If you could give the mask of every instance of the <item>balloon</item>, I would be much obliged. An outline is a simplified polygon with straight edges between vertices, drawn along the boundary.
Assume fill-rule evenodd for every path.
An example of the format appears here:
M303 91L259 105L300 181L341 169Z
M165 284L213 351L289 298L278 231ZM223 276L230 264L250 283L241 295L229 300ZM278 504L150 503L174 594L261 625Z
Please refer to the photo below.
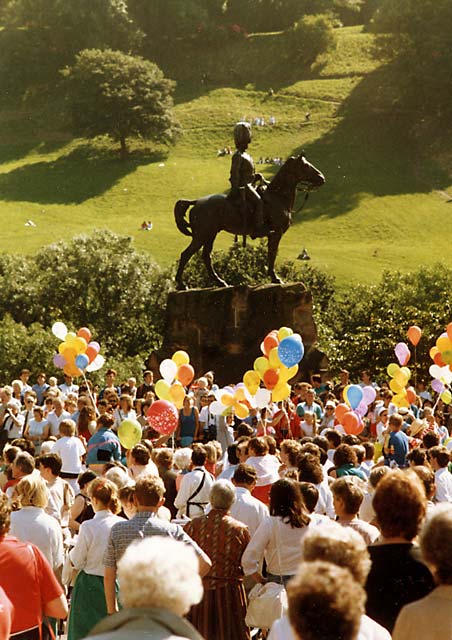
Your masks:
M358 385L349 385L348 387L344 392L344 398L349 405L352 409L356 409L361 402L363 398L363 392L362 388Z
M94 360L86 367L86 371L89 372L93 372L98 370L102 368L105 363L105 359L102 355L98 354Z
M452 402L452 394L450 390L446 390L442 392L440 397L443 402L448 405L449 404Z
M408 363L409 359L410 359L411 355L410 351L406 343L399 342L395 347L394 351L400 365L403 366Z
M400 368L397 364L393 363L390 363L387 368L387 372L389 376L393 377L395 374Z
M416 401L417 396L414 388L410 386L406 389L407 399L410 404L414 404Z
M440 366L438 367L442 367L446 364L445 363L442 358L442 355L439 351L434 357L433 359L436 365Z
M282 364L289 368L297 364L302 360L304 353L304 346L300 334L294 334L282 340L278 346L278 352L279 358Z
M168 382L162 379L161 379L156 382L155 387L155 392L159 399L170 401L171 400L170 393L170 386Z
M68 363L64 366L63 370L65 374L70 376L73 377L77 377L81 375L81 371L74 365L76 364Z
M147 420L152 429L153 429L162 435L170 435L174 432L178 425L178 412L175 406L171 403L165 400L159 400L154 402L149 408L147 414Z
M362 417L366 415L368 408L368 407L367 403L363 400L361 402L355 410L356 414L360 417Z
M64 368L64 367L66 364L66 359L60 354L56 354L55 356L54 354L53 361L54 365L59 368Z
M260 388L255 395L255 403L257 408L261 409L266 407L269 403L271 399L271 395L270 391L266 389Z
M242 402L247 401L246 387L243 383L239 383L236 387L234 396L237 401Z
M251 395L255 395L259 387L260 383L260 376L258 372L253 370L250 370L245 373L243 377L243 381L246 387Z
M287 382L291 379L298 373L298 369L299 369L298 365L294 365L293 367L288 368L284 365L281 365L279 371L279 378L280 382Z
M434 346L430 349L429 354L432 360L434 359L434 358L439 352L438 348L435 346Z
M84 371L89 364L89 359L87 355L83 353L80 354L76 356L75 362L76 366L82 371Z
M84 339L87 343L89 343L91 339L92 335L90 330L86 327L82 327L77 333L77 336Z
M249 410L247 406L239 402L237 402L234 406L234 411L237 417L242 420L246 418L249 414Z
M185 396L185 389L181 384L176 382L171 386L169 390L170 400L175 404L176 408L181 409L183 408L183 403Z
M402 367L401 370L403 373L407 378L409 380L411 376L411 372L409 368L405 366L406 367Z
M68 345L72 346L77 337L75 333L73 332L68 332L66 336L65 341Z
M368 405L374 402L376 397L376 393L375 389L371 386L366 386L362 389L363 391L363 401Z
M452 364L452 350L446 350L441 353L441 356L444 363L448 365Z
M189 364L190 360L188 353L182 350L178 350L180 351L177 351L173 354L172 359L176 364L179 367L185 364Z
M92 362L95 358L96 357L98 352L91 346L88 346L85 353L88 357L90 362Z
M441 336L437 339L436 344L436 345L440 352L452 350L452 342L447 335L445 336Z
M77 355L76 351L72 348L67 346L63 352L63 355L68 362L74 362L75 364L75 359Z
M417 326L414 325L408 328L407 336L412 345L416 347L419 342L422 334L422 330Z
M176 376L178 371L178 365L171 359L164 359L160 364L159 369L160 373L165 381L170 384L172 383Z
M360 425L360 420L358 415L351 411L349 411L344 414L342 418L341 423L344 428L344 431L348 434L352 434L354 435L363 430L359 429Z
M393 396L392 401L393 404L400 408L402 407L409 408L409 403L406 397L406 391L405 394L397 394Z
M183 364L179 366L177 373L177 378L184 386L188 386L192 381L194 377L194 371L193 367L189 364Z
M209 406L209 412L213 415L217 416L222 415L222 414L225 410L226 407L219 401L213 401Z
M220 401L224 407L229 407L233 405L234 403L234 397L232 394L223 392L221 396L220 397Z
M272 390L277 384L279 380L278 372L273 369L269 369L264 373L263 380L265 385L267 389Z
M429 371L430 375L434 378L440 379L442 375L443 371L441 367L435 364L430 366Z
M389 385L391 390L396 394L401 393L404 387L404 385L399 384L399 382L395 379L391 379Z
M399 370L395 375L393 379L396 383L402 387L405 387L408 381L408 378L402 370Z
M277 348L279 343L278 336L272 332L265 337L263 342L264 348L264 353L268 356L273 348Z
M52 332L55 336L56 337L61 340L64 341L67 335L68 331L66 325L62 322L55 322L52 326Z
M99 343L95 341L91 341L88 345L88 347L90 347L96 351L96 353L99 353L100 351L100 347Z
M452 342L452 322L448 324L447 327L446 332L447 330L447 335Z
M257 358L256 359L253 366L254 370L258 372L261 378L263 378L264 373L270 368L269 359L263 356L261 356Z
M343 403L336 405L335 412L335 416L339 422L342 422L342 419L344 415L350 411L350 409L348 405Z
M278 348L274 346L269 353L268 360L270 367L270 368L277 369L281 366L281 362L278 355Z
M76 337L73 343L73 347L75 350L77 354L84 354L87 348L87 343L85 339L81 337Z
M277 385L273 388L272 393L272 401L276 403L282 401L286 399L290 396L291 390L290 385L285 382L281 383L280 380Z
M445 389L445 385L440 380L436 379L433 379L431 385L433 390L437 393L441 394Z
M128 450L133 448L137 444L141 441L142 436L142 432L141 427L139 423L131 419L127 419L122 421L118 429L118 435L120 442L124 449Z
M278 331L278 337L279 341L281 341L285 338L290 336L293 335L293 331L291 328L285 327L281 327Z

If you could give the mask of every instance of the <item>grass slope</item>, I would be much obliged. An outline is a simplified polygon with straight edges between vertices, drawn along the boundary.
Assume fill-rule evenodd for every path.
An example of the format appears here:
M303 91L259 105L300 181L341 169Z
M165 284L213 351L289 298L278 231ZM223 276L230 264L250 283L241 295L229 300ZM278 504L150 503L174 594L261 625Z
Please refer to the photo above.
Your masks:
M272 46L277 47L277 34L255 37L253 53L264 47L267 81L262 71L256 83L243 85L244 79L231 72L231 82L221 87L201 84L199 77L204 67L187 63L180 73L176 112L185 134L169 153L155 150L146 155L141 148L126 164L117 159L108 142L101 142L93 147L52 130L50 122L21 110L0 112L0 196L1 206L0 251L32 252L53 241L101 227L136 237L137 247L151 253L161 265L173 262L188 242L176 229L173 220L173 203L180 197L190 198L227 189L230 158L216 158L216 149L232 143L232 126L241 117L276 116L276 127L255 128L251 150L253 157L285 156L305 148L309 158L327 176L327 184L311 198L281 242L280 257L294 259L305 245L312 258L312 264L337 275L339 285L376 281L384 268L396 268L404 271L441 260L452 265L452 254L447 250L452 231L452 207L446 194L452 180L442 167L448 164L442 156L440 162L429 147L419 154L419 141L408 135L407 124L414 115L387 108L395 85L389 69L379 68L371 57L372 38L358 27L339 29L337 52L319 63L307 79L296 80L297 70L289 69L282 76L271 75ZM224 58L210 54L205 66L211 76L217 58L219 72L217 82L224 82L234 51ZM152 220L154 227L149 233L138 230L143 220ZM223 233L215 247L227 247L233 239ZM259 167L268 178L273 172L272 166ZM269 85L277 91L272 98L267 95ZM304 113L310 111L311 121L305 121ZM24 226L31 219L37 227Z

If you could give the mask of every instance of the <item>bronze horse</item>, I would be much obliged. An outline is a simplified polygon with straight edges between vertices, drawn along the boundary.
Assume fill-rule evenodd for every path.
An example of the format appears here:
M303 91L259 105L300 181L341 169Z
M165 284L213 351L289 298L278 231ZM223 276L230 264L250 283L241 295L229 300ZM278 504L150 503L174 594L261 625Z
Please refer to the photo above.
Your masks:
M176 276L177 289L181 290L186 288L182 279L184 268L191 257L202 247L202 255L210 278L219 286L228 286L215 271L211 262L211 253L216 235L223 230L236 235L245 235L250 232L247 223L247 218L251 217L250 213L246 214L225 194L213 194L194 200L178 200L174 210L176 225L183 234L193 237L190 245L182 252ZM280 240L291 224L292 215L298 184L306 192L324 185L325 179L323 174L306 160L305 156L302 154L296 157L290 157L282 166L262 193L264 204L264 218L268 231L268 273L273 283L282 283L275 272L274 266ZM188 222L185 217L186 211L192 206Z

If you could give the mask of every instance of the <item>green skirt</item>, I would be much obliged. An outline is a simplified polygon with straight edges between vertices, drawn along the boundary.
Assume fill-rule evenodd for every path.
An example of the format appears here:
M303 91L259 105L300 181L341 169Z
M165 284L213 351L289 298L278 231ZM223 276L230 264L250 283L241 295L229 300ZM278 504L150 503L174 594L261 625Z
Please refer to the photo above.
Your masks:
M67 636L69 640L80 640L86 637L94 626L107 615L103 577L94 575L86 574L82 569L77 576L72 593Z

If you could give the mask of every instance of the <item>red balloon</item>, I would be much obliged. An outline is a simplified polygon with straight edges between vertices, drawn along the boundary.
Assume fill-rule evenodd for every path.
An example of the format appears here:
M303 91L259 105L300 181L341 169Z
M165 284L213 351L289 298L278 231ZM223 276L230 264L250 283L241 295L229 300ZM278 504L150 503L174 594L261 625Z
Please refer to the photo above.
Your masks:
M433 359L435 364L441 367L445 366L446 363L444 362L442 358L442 354L440 352L436 354Z
M77 336L82 338L86 340L87 343L89 343L91 339L92 335L90 330L88 328L84 327L83 327L77 332Z
M263 373L263 380L265 385L268 390L272 390L277 384L279 380L279 375L276 370L272 369L269 369Z
M340 403L342 404L337 405L335 409L335 416L339 422L342 422L342 419L345 414L350 412L350 407L344 403Z
M183 364L179 366L177 373L177 378L183 386L188 386L192 381L194 377L194 371L193 367L189 364Z
M178 425L178 412L176 408L172 403L165 400L156 400L149 408L147 414L147 420L150 426L156 431L162 435L171 435L176 429Z
M94 347L88 346L85 352L86 355L88 356L89 360L90 363L95 359L98 353Z
M265 338L263 342L264 350L264 354L268 356L271 350L279 345L279 340L277 334L277 332L270 332Z
M346 433L352 435L357 435L362 432L363 428L363 424L357 414L351 411L349 411L343 415L342 420L342 425Z

